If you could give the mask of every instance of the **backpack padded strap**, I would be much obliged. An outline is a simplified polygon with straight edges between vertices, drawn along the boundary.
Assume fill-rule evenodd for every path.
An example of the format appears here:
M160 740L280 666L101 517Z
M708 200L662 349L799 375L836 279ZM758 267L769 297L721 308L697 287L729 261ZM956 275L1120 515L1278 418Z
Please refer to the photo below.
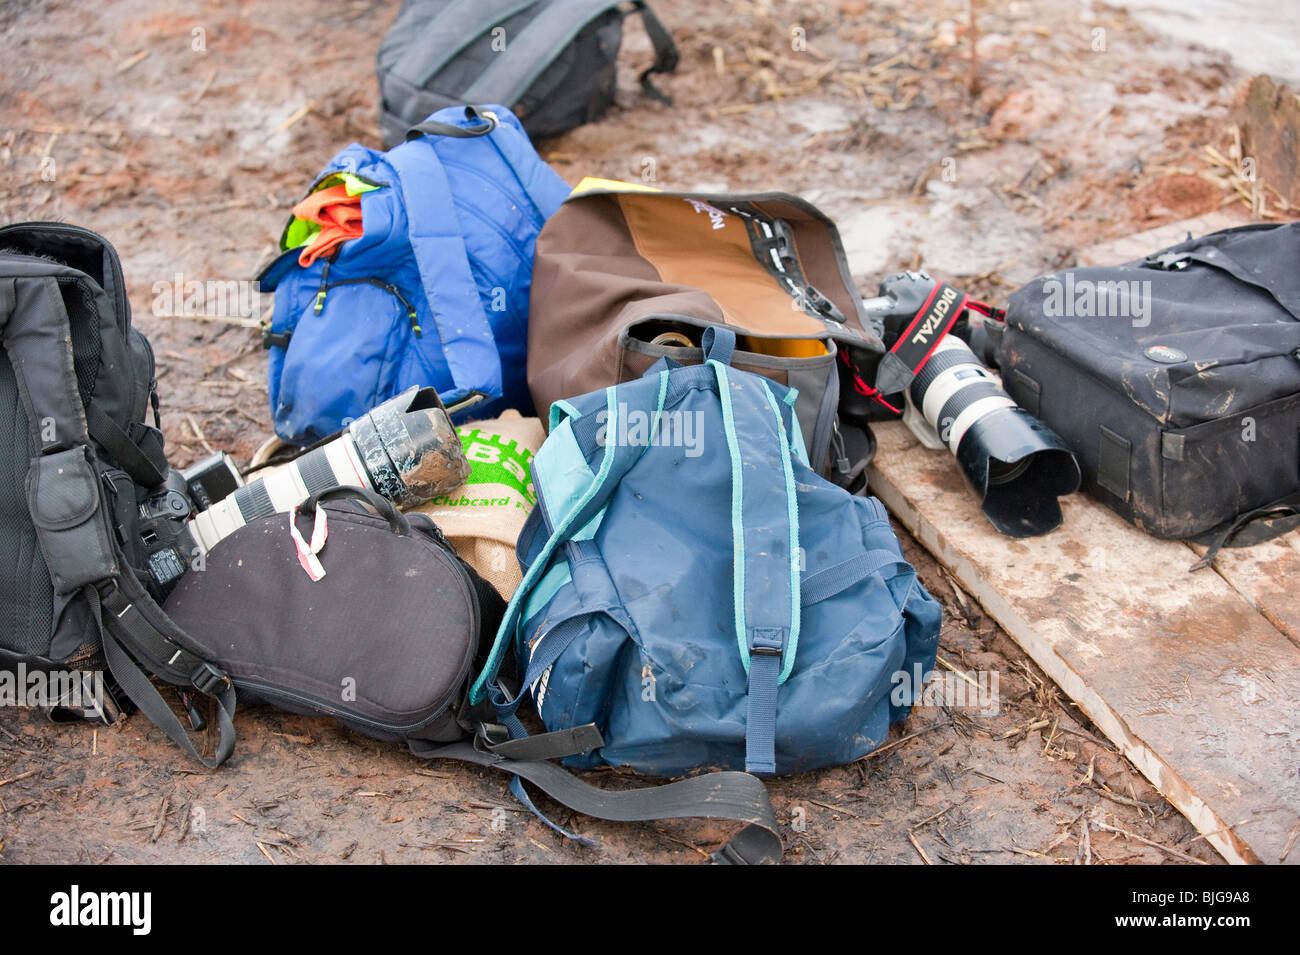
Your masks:
M88 442L86 420L79 394L71 345L70 323L56 279L50 276L38 278L10 278L0 282L0 329L14 372L36 446L42 449L83 445Z
M717 377L726 441L731 460L733 556L733 592L736 635L742 662L748 675L746 734L746 770L763 774L775 774L775 732L778 686L789 677L796 655L801 619L798 512L791 459L792 449L780 406L764 380L732 371L716 356L728 354L735 332L717 327L706 344L709 363Z
M498 398L503 392L500 359L489 320L480 297L456 213L453 195L445 172L430 138L413 139L385 155L398 177L410 242L437 340L453 383L453 389L439 393L445 403L453 403L471 390L483 390ZM429 209L437 210L437 214L426 214Z
M605 506L618 483L645 450L630 443L614 441L605 443L599 467L592 482L566 514L556 515L556 526L529 567L511 599L484 667L470 689L469 698L472 705L481 702L496 679L507 648L511 645L526 600L548 567L555 552L572 534L581 529ZM609 434L618 434L620 402L617 387L606 388L606 415L602 423ZM665 389L660 387L658 412L662 410Z

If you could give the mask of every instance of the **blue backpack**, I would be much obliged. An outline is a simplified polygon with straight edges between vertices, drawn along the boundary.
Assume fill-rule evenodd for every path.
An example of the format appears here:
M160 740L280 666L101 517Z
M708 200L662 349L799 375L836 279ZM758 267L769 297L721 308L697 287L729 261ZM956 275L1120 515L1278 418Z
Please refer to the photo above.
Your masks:
M907 688L894 674L926 672L934 665L942 612L903 557L883 506L876 499L852 495L813 473L793 409L796 390L730 367L735 332L714 326L705 332L706 364L686 367L662 358L641 379L552 405L550 435L532 464L539 501L518 542L525 578L512 599L485 667L470 690L472 703L488 698L504 727L523 734L515 712L526 691L551 732L596 724L601 745L564 759L573 768L620 764L652 775L675 776L707 768L742 768L757 774L790 773L853 761L884 743L891 724L905 718L920 687ZM513 648L525 688L513 697L498 679L498 670Z
M275 292L273 317L262 338L269 351L269 395L276 433L287 442L306 445L332 433L385 400L414 385L435 387L449 410L475 402L474 415L488 418L509 407L532 413L525 373L528 300L535 240L543 223L566 198L570 188L537 155L517 119L502 106L443 109L412 130L407 141L385 153L352 144L334 157L308 193L339 184L360 197L363 235L344 242L332 256L302 268L297 261L307 223L292 218L281 239L282 253L259 276L261 290Z

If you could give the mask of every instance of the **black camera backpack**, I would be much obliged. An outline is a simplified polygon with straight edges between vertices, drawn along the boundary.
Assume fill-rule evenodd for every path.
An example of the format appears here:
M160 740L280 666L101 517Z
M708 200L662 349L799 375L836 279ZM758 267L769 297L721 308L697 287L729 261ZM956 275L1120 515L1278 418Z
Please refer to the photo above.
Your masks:
M1249 225L1194 238L1123 265L1074 269L1041 277L1011 295L1004 329L993 325L997 361L1011 397L1061 435L1077 453L1088 492L1148 533L1161 538L1192 538L1211 546L1206 563L1221 546L1245 546L1300 526L1300 223Z
M619 0L407 0L379 48L377 72L381 95L381 131L387 147L398 145L412 127L443 107L464 104L500 103L515 112L532 138L551 136L600 117L614 99L616 60L622 37L622 21L629 12L639 12L654 49L655 61L641 76L642 87L651 97L667 101L649 81L650 74L674 72L679 54L668 31L643 0L626 3Z
M102 672L106 665L121 692L186 751L209 767L222 763L233 749L235 696L230 681L201 648L170 621L148 589L143 557L141 504L163 483L168 470L158 420L153 353L145 337L133 327L118 256L108 242L89 230L61 223L23 223L0 228L0 327L5 355L0 357L0 401L8 411L0 419L0 670ZM219 738L213 756L204 758L144 671L176 686L216 698ZM94 708L98 718L110 723L121 710L109 690Z

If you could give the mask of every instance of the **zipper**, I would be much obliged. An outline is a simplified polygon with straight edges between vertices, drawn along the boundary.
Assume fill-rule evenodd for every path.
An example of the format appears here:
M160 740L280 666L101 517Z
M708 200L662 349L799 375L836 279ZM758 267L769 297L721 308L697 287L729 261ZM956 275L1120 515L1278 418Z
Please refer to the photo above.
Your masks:
M756 259L801 306L805 312L821 320L844 324L845 317L835 304L807 280L801 270L795 250L793 232L788 222L779 218L771 218L757 213L747 206L733 205L729 210L743 218L751 241L751 247Z
M432 708L430 714L414 722L401 724L389 723L364 717L340 707L323 701L317 698L254 680L233 677L231 682L238 689L246 689L269 701L281 701L308 707L314 711L341 719L349 723L366 726L382 731L402 733L421 728L434 720L444 711L449 709L448 700ZM457 685L465 682L463 676Z
M345 279L332 282L327 281L331 263L327 261L322 270L321 281L316 294L313 306L313 314L320 315L324 308L329 290L341 286L367 284L380 288L396 298L405 310L411 328L416 338L422 337L422 327L419 323L417 311L397 286L372 277L365 277Z

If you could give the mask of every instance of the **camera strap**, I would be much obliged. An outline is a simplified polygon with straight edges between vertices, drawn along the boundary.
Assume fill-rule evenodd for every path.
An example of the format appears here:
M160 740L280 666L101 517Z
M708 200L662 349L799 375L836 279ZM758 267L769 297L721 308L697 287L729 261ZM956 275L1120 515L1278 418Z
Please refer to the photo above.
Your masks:
M906 388L932 355L942 339L952 328L970 301L970 297L947 282L936 282L924 304L900 334L897 340L881 361L877 371L875 387L881 394L895 394Z

